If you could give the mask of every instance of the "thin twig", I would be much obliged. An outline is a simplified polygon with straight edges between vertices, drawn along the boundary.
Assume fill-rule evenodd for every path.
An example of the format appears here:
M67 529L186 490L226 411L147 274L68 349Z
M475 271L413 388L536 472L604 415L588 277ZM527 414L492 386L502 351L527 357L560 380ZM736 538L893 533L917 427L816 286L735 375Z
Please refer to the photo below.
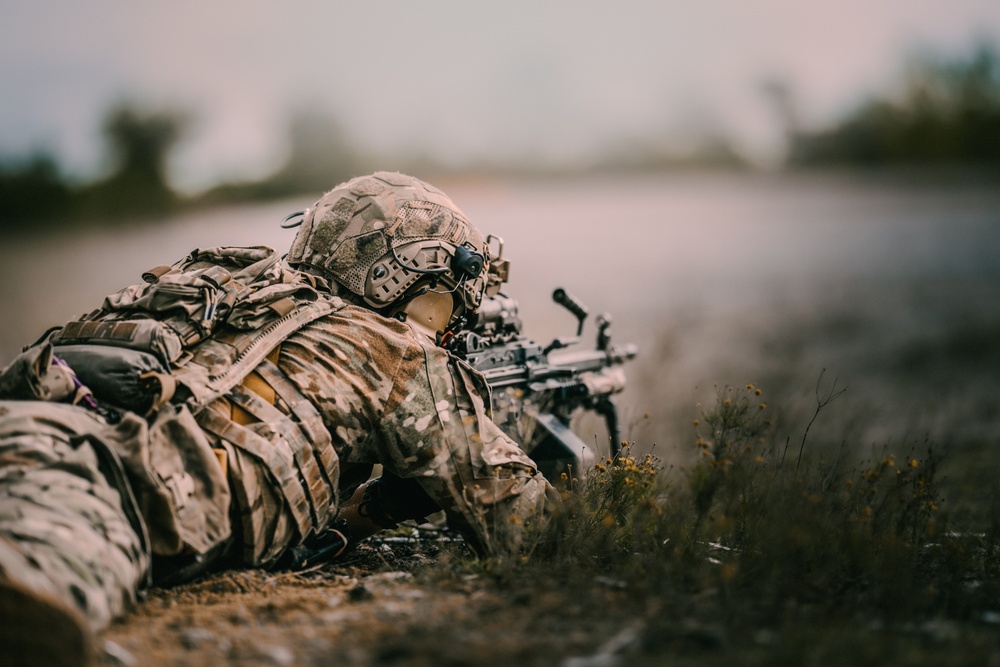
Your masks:
M801 462L802 455L809 431L822 409L826 407L827 405L847 391L847 386L838 391L836 389L837 379L835 378L829 392L824 398L820 398L820 386L826 370L825 367L821 372L817 381L816 388L816 398L817 404L814 414L805 428L800 445L796 466L796 472L798 472Z

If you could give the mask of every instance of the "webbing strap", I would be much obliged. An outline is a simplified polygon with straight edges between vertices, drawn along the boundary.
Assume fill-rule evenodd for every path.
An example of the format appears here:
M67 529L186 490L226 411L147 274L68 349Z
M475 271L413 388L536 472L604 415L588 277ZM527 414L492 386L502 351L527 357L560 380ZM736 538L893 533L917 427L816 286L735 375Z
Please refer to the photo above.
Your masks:
M172 266L166 265L159 265L149 269L142 274L142 279L148 283L152 283L168 273L176 271Z
M177 385L177 381L172 375L153 371L149 371L140 375L141 380L148 380L155 379L158 383L160 389L146 413L147 417L155 413L161 407L172 399L176 391Z
M325 525L328 519L334 492L325 475L321 472L311 447L299 424L295 423L290 417L262 399L258 395L238 384L228 395L230 401L278 432L284 439L292 454L299 473L299 482L308 496L315 527L319 528Z
M196 417L199 424L209 432L246 452L261 461L274 477L280 487L299 530L299 534L304 537L310 534L312 519L308 500L298 478L298 472L294 457L287 443L280 440L272 442L248 428L237 424L208 408L199 411Z
M202 405L207 405L217 398L224 395L233 387L238 384L266 358L278 344L303 326L341 307L344 303L335 297L315 302L306 303L260 330L239 338L241 345L236 351L235 359L230 362L226 360L232 350L232 345L226 350L226 344L218 337L209 338L196 348L199 352L189 362L182 365L174 371L178 378L191 392L195 402Z
M269 384L299 420L299 425L320 461L322 471L326 476L338 465L338 457L334 450L331 437L322 417L316 408L272 361L274 360L270 357L256 367L256 372ZM327 476L327 482L335 489L339 480Z

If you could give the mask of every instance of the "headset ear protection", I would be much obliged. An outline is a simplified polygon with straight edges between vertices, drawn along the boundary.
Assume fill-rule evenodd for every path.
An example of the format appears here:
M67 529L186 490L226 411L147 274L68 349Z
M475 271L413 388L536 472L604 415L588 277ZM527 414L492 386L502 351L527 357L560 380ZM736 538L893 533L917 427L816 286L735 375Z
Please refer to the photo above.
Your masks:
M451 264L452 272L458 282L475 279L482 273L485 262L483 255L464 246L457 246Z

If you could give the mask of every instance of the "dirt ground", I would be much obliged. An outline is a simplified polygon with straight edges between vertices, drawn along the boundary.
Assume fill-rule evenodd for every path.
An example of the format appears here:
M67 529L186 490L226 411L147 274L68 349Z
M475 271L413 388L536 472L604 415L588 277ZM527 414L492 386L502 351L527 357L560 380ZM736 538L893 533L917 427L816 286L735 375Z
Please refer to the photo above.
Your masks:
M613 573L584 577L534 575L525 581L519 568L498 571L471 559L460 541L395 536L363 542L347 560L294 572L228 571L181 586L150 589L135 612L99 637L103 664L109 667L211 667L235 665L335 667L364 665L570 667L678 666L707 667L802 665L853 667L859 665L1000 666L1000 612L910 615L904 609L888 614L862 606L855 594L838 601L788 599L783 611L761 615L754 601L724 588L699 586L671 590L642 581L617 579Z
M175 588L150 590L134 614L115 625L101 637L105 665L213 667L221 665L502 665L559 665L568 656L592 656L611 636L592 626L604 622L604 611L566 604L563 596L502 591L487 573L470 573L467 567L449 573L448 560L460 556L461 544L439 547L433 543L405 541L363 543L349 560L293 572L231 571ZM613 585L607 587L610 596L620 596Z

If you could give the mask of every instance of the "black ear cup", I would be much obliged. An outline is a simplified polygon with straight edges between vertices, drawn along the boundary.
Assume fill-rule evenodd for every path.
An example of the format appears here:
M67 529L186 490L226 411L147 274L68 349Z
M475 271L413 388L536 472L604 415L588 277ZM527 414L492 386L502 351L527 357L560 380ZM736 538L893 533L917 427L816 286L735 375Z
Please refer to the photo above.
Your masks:
M459 282L465 279L470 280L479 276L483 271L485 260L482 254L471 250L463 246L457 246L452 262L452 271L455 278Z

